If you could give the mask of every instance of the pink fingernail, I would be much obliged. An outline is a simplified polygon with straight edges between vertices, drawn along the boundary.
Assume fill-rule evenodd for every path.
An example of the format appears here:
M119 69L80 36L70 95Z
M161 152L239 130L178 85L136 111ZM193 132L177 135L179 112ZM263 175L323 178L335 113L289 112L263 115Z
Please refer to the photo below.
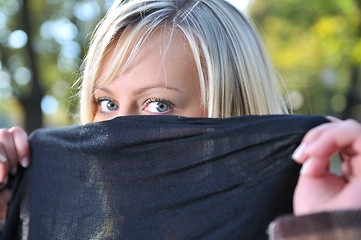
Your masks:
M301 158L304 153L306 149L306 145L302 143L296 148L296 149L293 154L292 157L295 160L297 160Z
M27 168L29 165L29 159L26 157L24 157L21 162L21 165L25 168Z
M307 159L306 161L302 166L301 171L300 169L300 174L305 175L309 174L310 170L311 163L312 159Z
M0 161L4 163L8 162L7 161L7 159L4 155L0 154Z

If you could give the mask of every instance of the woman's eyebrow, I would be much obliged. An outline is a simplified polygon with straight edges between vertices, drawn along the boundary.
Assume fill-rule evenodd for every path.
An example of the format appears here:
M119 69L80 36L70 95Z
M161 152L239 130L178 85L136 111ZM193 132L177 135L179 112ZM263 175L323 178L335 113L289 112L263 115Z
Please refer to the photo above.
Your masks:
M94 92L92 93L94 94L99 90L100 90L109 94L112 95L113 93L109 88L105 87L96 87Z
M173 90L178 92L183 93L180 89L172 87L171 87L167 85L159 84L161 85L154 85L136 90L136 94L138 94L138 95L150 90L153 89L159 88L167 90Z

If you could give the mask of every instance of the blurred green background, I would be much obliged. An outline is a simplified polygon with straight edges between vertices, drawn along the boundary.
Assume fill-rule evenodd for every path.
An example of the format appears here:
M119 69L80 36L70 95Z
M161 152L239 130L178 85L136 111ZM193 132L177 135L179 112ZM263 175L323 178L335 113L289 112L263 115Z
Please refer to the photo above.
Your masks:
M112 0L89 1L61 0L0 0L0 128L21 125L30 132L39 127L55 127L79 123L77 116L77 92L71 88L78 75L78 70L89 43L91 33L99 20L112 3ZM315 1L293 0L254 0L249 2L246 12L254 21L271 57L284 80L295 114L312 114L333 115L342 118L354 118L361 121L361 0L321 0Z

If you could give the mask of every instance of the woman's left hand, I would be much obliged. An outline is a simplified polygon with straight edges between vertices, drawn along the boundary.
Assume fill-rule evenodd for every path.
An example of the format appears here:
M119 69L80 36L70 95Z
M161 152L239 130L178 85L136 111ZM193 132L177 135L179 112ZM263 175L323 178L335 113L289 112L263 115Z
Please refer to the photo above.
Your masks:
M299 215L315 213L314 212L354 209L361 209L361 124L354 120L349 120L343 121L330 117L331 122L324 124L310 130L305 136L293 156L296 162L303 164L294 196L294 214ZM342 176L335 175L329 171L329 165L330 157L339 152L343 160L341 166L342 172Z

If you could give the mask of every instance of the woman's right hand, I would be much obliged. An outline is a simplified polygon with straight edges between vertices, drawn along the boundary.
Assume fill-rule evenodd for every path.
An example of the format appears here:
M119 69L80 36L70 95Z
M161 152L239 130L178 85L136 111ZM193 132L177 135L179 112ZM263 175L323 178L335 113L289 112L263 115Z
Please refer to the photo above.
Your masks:
M30 160L30 149L28 137L26 133L22 128L18 127L14 127L10 129L1 129L0 132L0 188L7 184L9 174L15 175L17 171L18 163L25 168L29 166ZM8 204L9 200L10 202L11 193L9 189L5 189L0 192L0 221L5 221Z

